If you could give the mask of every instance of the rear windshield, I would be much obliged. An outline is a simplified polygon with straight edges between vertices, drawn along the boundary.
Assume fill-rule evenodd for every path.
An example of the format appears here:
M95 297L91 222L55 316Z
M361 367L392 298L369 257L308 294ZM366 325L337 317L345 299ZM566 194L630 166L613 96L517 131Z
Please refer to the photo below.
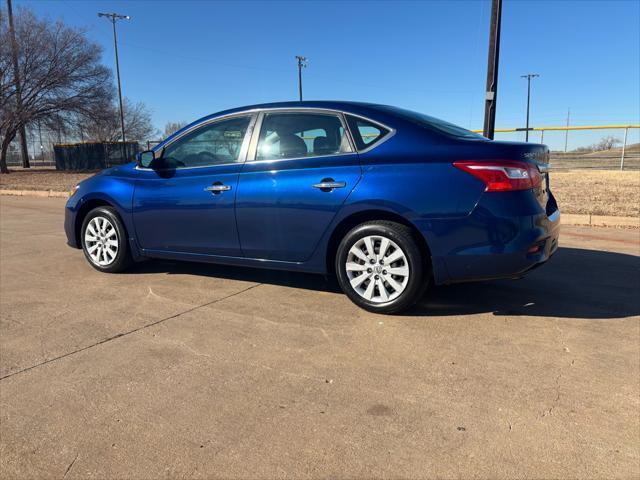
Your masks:
M488 140L481 135L468 130L437 118L420 113L400 108L380 104L377 108L429 129L435 130L446 135L458 138L481 140Z

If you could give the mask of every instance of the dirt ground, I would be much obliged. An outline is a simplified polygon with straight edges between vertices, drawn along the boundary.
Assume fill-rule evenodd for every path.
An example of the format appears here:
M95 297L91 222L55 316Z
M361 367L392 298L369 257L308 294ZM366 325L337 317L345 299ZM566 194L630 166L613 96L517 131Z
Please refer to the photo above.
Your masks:
M555 171L551 172L551 189L557 199L563 213L623 216L640 216L640 171L627 171L582 169ZM0 189L69 191L76 183L94 174L96 172L60 172L50 169L35 169L28 171L15 169L10 175L0 175Z
M11 174L0 174L0 189L25 190L48 190L68 192L71 188L79 182L95 174L95 172L64 172L49 168L34 168L29 170L17 169L11 169Z

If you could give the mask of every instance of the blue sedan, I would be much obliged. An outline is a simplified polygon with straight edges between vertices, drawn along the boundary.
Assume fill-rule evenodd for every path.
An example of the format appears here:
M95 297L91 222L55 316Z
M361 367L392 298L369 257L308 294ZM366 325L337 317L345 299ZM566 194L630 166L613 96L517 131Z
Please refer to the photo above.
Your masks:
M360 307L377 313L395 313L414 305L429 285L500 278L517 278L546 261L557 250L560 212L549 188L548 147L538 144L494 141L427 115L388 106L361 103L309 101L257 105L224 111L193 122L151 150L140 153L136 162L105 170L74 187L66 206L65 229L69 245L83 250L88 263L101 272L120 272L136 261L153 258L335 274L345 294Z

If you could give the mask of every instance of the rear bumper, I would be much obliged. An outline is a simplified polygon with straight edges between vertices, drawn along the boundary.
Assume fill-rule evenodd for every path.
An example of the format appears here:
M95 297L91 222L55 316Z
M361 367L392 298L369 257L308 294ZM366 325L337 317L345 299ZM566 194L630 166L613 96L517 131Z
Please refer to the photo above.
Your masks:
M445 258L448 279L447 283L451 283L521 277L528 272L545 263L557 250L560 227L560 213L558 209L549 217L545 216L531 219L531 223L535 225L531 228L521 230L520 234L509 245L502 248L485 247L473 248ZM534 253L528 251L533 248L539 249ZM525 219L521 219L522 223L530 223Z
M435 284L441 284L519 277L546 262L557 250L560 231L560 212L551 194L546 212L537 201L533 203L521 192L512 192L516 195L496 195L480 203L469 216L464 218L430 222L431 229L425 236L432 250Z

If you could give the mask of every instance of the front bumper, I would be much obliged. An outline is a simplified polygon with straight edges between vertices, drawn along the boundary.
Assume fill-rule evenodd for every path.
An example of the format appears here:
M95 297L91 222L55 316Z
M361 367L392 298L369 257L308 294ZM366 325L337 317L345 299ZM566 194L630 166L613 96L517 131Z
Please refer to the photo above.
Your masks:
M74 248L81 248L78 242L75 225L79 202L74 199L72 196L67 203L65 209L64 229L67 239L67 244Z

